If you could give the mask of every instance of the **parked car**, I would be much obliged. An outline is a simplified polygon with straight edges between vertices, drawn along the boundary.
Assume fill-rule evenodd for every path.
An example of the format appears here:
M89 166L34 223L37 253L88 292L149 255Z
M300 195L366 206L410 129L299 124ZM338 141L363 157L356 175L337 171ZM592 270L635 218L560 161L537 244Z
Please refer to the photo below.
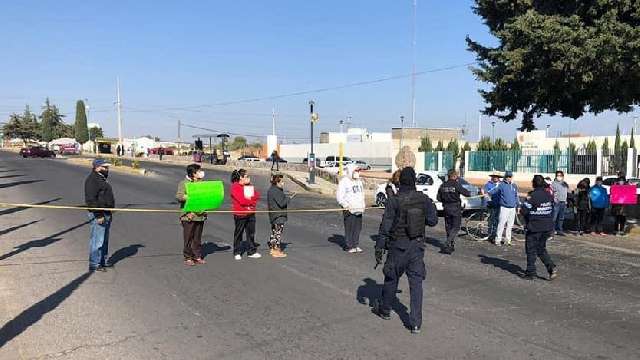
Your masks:
M320 167L320 163L321 161L317 158L316 157L315 165L316 167ZM306 158L303 158L302 163L306 165L308 164L308 158L304 157Z
M337 167L340 160L340 156L327 156L324 161L320 161L320 163L319 167ZM351 158L344 156L342 158L343 165L354 163L354 162Z
M76 155L80 154L80 149L75 144L73 145L60 145L58 151L59 155Z
M280 158L277 158L277 162L280 163L287 163L288 161L284 159ZM271 156L267 158L264 160L267 162L272 162L273 160Z
M361 170L371 170L371 166L366 162L361 160L357 160L354 162L357 167Z
M435 171L427 171L416 174L416 186L417 190L422 192L431 198L434 202L438 211L443 211L443 206L441 202L437 201L437 194L440 187L446 179L445 176ZM462 186L471 193L471 197L469 198L462 196L461 197L462 206L464 210L474 210L486 207L486 203L484 199L480 197L475 197L479 195L479 189L462 178L459 179ZM376 190L376 206L384 207L387 199L385 189L388 183L383 183L378 186Z
M159 152L160 148L158 147L156 148L149 148L148 151L149 155L159 155ZM164 150L164 154L162 155L174 155L174 149L170 148L161 148Z
M608 176L610 177L605 177L603 180L603 186L608 191L606 192L610 194L610 187L616 183L618 178L617 176ZM637 187L636 194L640 196L640 178L627 178L628 183L631 185L636 185Z
M251 155L244 155L238 158L239 161L250 161L257 162L261 161L258 157Z
M26 148L22 148L19 153L23 158L29 158L29 157L33 158L38 157L43 158L56 157L56 154L52 151L48 149L41 146L33 146Z

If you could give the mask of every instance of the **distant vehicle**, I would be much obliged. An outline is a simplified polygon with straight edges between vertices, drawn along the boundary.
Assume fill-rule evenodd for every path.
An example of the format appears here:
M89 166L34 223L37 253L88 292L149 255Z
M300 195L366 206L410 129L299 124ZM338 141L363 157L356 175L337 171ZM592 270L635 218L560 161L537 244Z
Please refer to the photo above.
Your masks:
M26 148L22 148L19 153L23 158L33 158L38 157L43 158L56 157L56 154L52 151L48 149L41 146L33 146Z
M609 177L605 177L603 180L603 186L607 191L608 194L610 194L610 187L616 183L618 178L617 176L611 176ZM640 178L627 178L628 183L631 185L636 185L637 189L636 194L640 196Z
M159 155L159 152L160 148L158 147L156 148L149 148L148 151L149 155ZM164 155L174 155L174 149L170 148L162 148L164 152Z
M327 156L324 161L320 161L319 167L337 167L340 160L340 156ZM343 155L342 160L343 165L351 164L355 162L350 158Z
M58 151L59 155L79 155L80 153L80 149L74 144L71 144L67 145L60 145Z
M277 162L280 163L288 163L288 161L282 158L277 158ZM271 156L267 158L264 160L267 162L273 162L273 160Z
M371 166L366 162L361 160L356 160L355 163L358 169L363 170L371 170Z
M438 190L445 180L445 176L440 174L436 171L427 171L416 174L416 189L422 192L431 198L434 202L438 211L443 211L443 204L437 201L437 196ZM459 178L460 184L472 194L470 198L460 196L463 209L466 210L474 210L486 207L486 203L483 198L475 197L479 195L479 189L462 178ZM378 186L376 192L376 206L383 207L385 204L387 199L385 190L388 183L383 183Z
M258 157L251 155L244 155L238 158L239 161L250 161L257 162L261 161Z

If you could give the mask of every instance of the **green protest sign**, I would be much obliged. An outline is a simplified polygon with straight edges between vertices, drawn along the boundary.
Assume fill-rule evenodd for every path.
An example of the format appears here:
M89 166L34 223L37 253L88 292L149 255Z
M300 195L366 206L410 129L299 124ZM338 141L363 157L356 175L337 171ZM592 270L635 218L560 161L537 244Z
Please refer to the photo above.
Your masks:
M186 183L186 190L187 200L183 209L184 212L202 212L219 208L224 199L224 186L222 181L217 180L215 181L208 181L192 182Z

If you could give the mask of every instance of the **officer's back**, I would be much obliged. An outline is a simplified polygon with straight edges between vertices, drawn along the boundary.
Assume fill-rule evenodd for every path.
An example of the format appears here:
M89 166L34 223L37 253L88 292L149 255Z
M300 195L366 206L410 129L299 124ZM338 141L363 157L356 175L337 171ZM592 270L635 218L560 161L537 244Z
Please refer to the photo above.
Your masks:
M461 206L461 202L460 195L468 197L471 195L469 191L462 186L458 179L456 171L450 171L448 178L440 187L438 191L437 200L442 203L445 210L448 208L459 209Z

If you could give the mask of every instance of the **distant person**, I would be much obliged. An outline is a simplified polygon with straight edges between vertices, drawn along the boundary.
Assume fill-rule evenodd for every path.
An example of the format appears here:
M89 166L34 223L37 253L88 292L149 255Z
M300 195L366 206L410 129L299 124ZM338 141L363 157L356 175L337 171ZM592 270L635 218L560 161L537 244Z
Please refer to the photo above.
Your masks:
M495 194L490 196L487 203L488 215L489 213L488 222L488 226L487 237L483 239L493 242L497 235L497 231L499 219L500 209L499 198L499 194ZM489 181L484 185L483 189L483 193L488 193L494 188L498 186L500 182L502 176L495 172L490 175Z
M279 166L280 158L277 151L275 150L274 150L271 155L271 159L272 163L271 167L271 171L274 171L274 167L276 171L279 171Z
M503 232L505 235L504 245L511 246L512 234L512 230L515 220L518 207L520 203L518 186L513 181L513 173L510 171L506 171L502 182L488 193L490 196L498 195L499 197L500 212L495 242L493 243L497 246L501 246L502 242Z
M117 153L118 158L121 154L121 146L119 145L118 144L116 149Z
M555 229L555 234L559 236L565 236L563 226L565 216L565 212L567 207L567 202L569 186L564 180L564 172L559 170L555 174L555 178L551 185L552 187L554 199L554 210L553 217Z
M589 194L591 205L591 221L594 234L598 234L602 236L606 236L603 225L604 221L605 212L609 205L609 196L606 189L603 186L603 178L600 176L596 178L596 184L590 189Z
M578 236L582 236L586 232L589 230L589 221L590 211L591 205L589 197L589 193L590 187L588 182L583 179L578 183L577 188L577 192L575 196L576 218L576 228Z
M441 251L443 254L452 254L455 250L455 242L461 227L462 212L461 195L467 197L471 196L470 192L460 184L457 171L453 169L448 171L448 180L442 184L438 190L437 196L437 200L443 204L445 224L446 234L447 238L444 246Z
M611 213L614 217L614 228L615 236L622 237L626 236L625 230L626 222L626 218L625 205L619 204L613 204L611 207ZM624 173L619 173L619 176L617 180L615 185L627 185L626 177Z
M257 251L257 245L255 242L255 235L256 219L255 212L257 203L260 198L260 194L251 183L251 180L245 169L240 169L232 171L231 180L231 195L235 226L234 237L234 256L235 260L241 260L244 253L246 252L249 258L261 258L261 256ZM246 236L246 241L242 241L244 236Z
M164 148L161 146L158 150L159 160L162 161L163 159L163 155L164 157L165 152Z
M287 211L288 205L291 199L295 194L287 196L284 191L284 179L282 174L273 174L271 180L271 186L267 194L268 210L270 211L269 216L271 227L271 233L269 243L270 252L273 258L282 258L288 256L284 252L281 245L282 237L287 219L288 218Z
M545 183L544 178L540 175L535 175L532 181L533 190L523 205L521 211L525 220L526 235L525 242L527 265L525 279L533 280L537 277L536 264L536 259L539 257L547 269L550 281L557 277L557 273L556 266L549 255L546 249L546 243L554 228L553 217L554 198L545 189Z
M105 210L89 210L90 229L89 250L89 272L98 271L103 272L112 265L107 263L110 229L112 221L112 215L111 211ZM103 159L95 159L92 164L92 171L86 179L84 184L85 196L85 203L88 208L115 208L115 199L112 187L107 181L110 164Z
M355 164L348 164L345 168L345 174L339 182L336 198L338 203L343 209L343 215L345 231L345 250L350 253L358 253L363 251L359 246L359 239L362 227L362 223L365 206L364 187L360 176L360 172Z
M185 265L190 266L198 264L205 264L206 262L202 257L201 242L204 224L207 218L206 212L200 212L196 213L183 211L180 216L180 220L183 228L183 238L184 242L183 253L184 261ZM188 198L188 193L186 189L188 183L195 183L203 180L206 175L199 164L192 164L187 166L186 171L186 178L180 182L177 189L176 198L180 204L181 209L183 209Z

